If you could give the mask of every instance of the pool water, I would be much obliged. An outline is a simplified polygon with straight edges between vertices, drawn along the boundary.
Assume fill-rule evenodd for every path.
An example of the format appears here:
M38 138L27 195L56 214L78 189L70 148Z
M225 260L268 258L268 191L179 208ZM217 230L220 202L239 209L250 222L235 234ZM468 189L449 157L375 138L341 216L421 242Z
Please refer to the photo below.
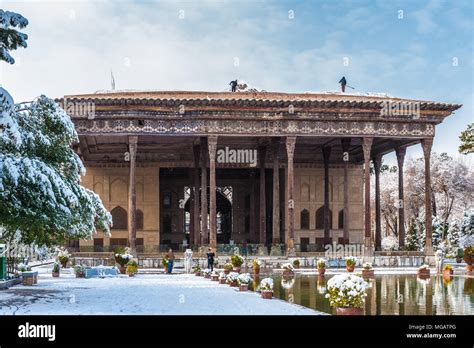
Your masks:
M368 280L369 284L364 311L366 315L474 315L474 278L461 277L457 276L447 280L440 276L432 276L428 279L423 280L414 275L376 275L374 279ZM322 277L312 275L296 274L294 278L284 280L278 275L269 275L274 281L274 297L330 314L335 314L335 309L329 306L329 300L325 298L327 281L333 276L329 275ZM250 287L252 291L258 283L257 280ZM261 275L260 280L267 276Z

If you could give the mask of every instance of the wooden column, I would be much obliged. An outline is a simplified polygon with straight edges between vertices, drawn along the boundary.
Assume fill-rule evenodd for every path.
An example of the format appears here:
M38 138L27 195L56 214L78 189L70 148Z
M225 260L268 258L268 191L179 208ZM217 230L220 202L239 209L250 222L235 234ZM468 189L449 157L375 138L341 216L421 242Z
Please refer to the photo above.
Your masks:
M128 140L129 144L129 161L130 165L129 170L129 180L128 211L128 223L129 245L132 255L136 256L136 182L135 178L136 166L136 157L138 137L136 136L129 136Z
M254 169L250 169L250 192L249 221L250 219L249 226L249 238L251 243L253 243L256 238L256 216L255 212L256 206L256 202L257 196L255 190L256 185L255 182L255 173Z
M194 243L194 237L196 228L195 225L195 216L194 203L196 199L193 186L194 182L194 176L193 178L194 173L194 169L190 169L189 171L190 189L189 203L190 211L189 232L189 246L187 247L191 247ZM184 214L186 217L186 210L184 205ZM185 223L184 225L184 230L185 228Z
M217 142L218 136L209 136L208 139L209 161L209 172L210 180L209 184L210 196L210 202L209 206L210 212L210 232L209 243L212 248L216 249L217 239L217 217L216 190L216 156Z
M364 243L365 249L364 251L366 256L371 256L373 247L372 243L371 222L371 215L370 192L370 167L371 149L373 141L373 138L364 138L362 143L364 158L364 222Z
M404 160L406 152L406 148L398 147L396 149L396 153L398 165L398 214L399 222L398 224L399 246L402 250L405 246L405 229L404 206L404 181L403 174L404 176L403 170Z
M190 244L199 245L201 241L200 216L200 203L199 199L200 195L199 169L200 153L200 146L198 145L193 146L194 161L193 178L194 176L193 184L194 188L193 213L193 224L194 228L193 239L190 238Z
M279 148L280 142L279 138L275 138L273 144L273 208L272 231L272 244L280 244L280 199L279 170Z
M332 238L330 234L330 221L329 196L330 195L329 188L329 163L331 148L325 145L322 150L323 151L324 169L324 244L332 244Z
M349 155L349 151L351 140L350 138L343 138L341 142L342 142L343 155L344 169L344 196L343 229L343 233L344 243L348 245L350 237L349 232L349 180L348 175L349 159L350 161Z
M380 190L380 173L382 162L382 155L376 155L373 159L375 174L375 220L376 224L375 239L375 250L380 251L381 249L381 213Z
M294 249L294 152L296 140L296 137L286 137L287 161L288 159L287 168L287 192L288 200L285 209L287 210L288 222L288 227L286 239L288 250Z
M266 202L265 191L266 193L265 186L265 162L266 150L265 146L259 146L260 168L260 192L259 197L260 203L259 226L259 244L265 244L266 238Z
M431 197L432 199L431 188L431 178L430 163L431 151L433 140L432 138L427 138L422 140L421 144L423 149L425 165L425 224L426 232L425 255L433 255L432 240L432 204Z
M207 138L203 137L201 140L201 238L200 245L208 245L209 241L208 226L208 213L207 190Z

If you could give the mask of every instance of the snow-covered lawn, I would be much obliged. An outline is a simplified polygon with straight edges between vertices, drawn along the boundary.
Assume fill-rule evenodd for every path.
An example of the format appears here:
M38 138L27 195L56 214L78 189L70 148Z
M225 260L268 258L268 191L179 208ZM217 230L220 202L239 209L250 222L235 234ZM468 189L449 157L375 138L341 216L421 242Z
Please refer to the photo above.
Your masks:
M40 272L38 284L34 286L28 286L18 285L0 292L0 315L22 314L93 315L121 314L192 315L198 314L209 315L215 314L224 315L257 315L261 314L270 315L312 315L321 313L308 308L288 303L278 299L264 300L257 293L249 292L240 292L236 289L204 278L186 274L166 275L138 275L134 278L123 275L115 278L76 279L72 274L66 274L67 270L62 272L60 278L52 278L50 273Z

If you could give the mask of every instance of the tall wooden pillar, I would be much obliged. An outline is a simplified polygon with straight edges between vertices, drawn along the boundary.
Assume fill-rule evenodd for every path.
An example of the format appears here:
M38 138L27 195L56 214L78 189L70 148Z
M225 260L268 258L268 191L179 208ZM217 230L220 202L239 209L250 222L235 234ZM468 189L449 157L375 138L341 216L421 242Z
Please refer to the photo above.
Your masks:
M265 146L259 146L260 168L260 190L259 199L260 203L259 224L259 244L265 244L266 238L266 197L265 192L266 194L265 185L265 162L266 150Z
M255 181L255 173L254 169L250 169L250 195L249 218L249 238L252 244L256 238L256 215L255 211L256 207L256 202L257 196L255 190L256 186Z
M399 221L398 226L399 246L402 250L405 246L405 229L404 206L404 175L403 170L404 160L406 152L406 148L398 147L396 149L396 153L398 165L398 215Z
M210 181L209 179L210 201L209 207L210 211L210 232L209 243L212 248L215 248L217 243L217 219L216 184L216 156L217 142L218 136L209 136L208 139L209 161L209 171Z
M370 192L370 167L371 149L373 141L373 138L364 138L362 143L364 158L364 223L364 245L365 249L364 252L366 256L371 256L373 253L372 237L371 228L371 215Z
M288 200L285 209L287 210L288 222L288 226L286 240L288 250L292 250L294 247L294 183L294 152L296 140L296 137L286 137L287 161L288 159L287 168L287 194Z
M138 137L136 136L129 136L128 140L129 144L129 161L130 165L129 170L129 184L128 207L128 224L129 244L131 251L132 255L136 256L136 182L135 178L136 166L136 157Z
M343 138L341 142L342 142L344 170L344 199L343 222L343 233L344 243L348 245L350 237L349 232L349 185L348 170L350 157L349 159L349 151L351 140L350 138Z
M330 234L330 229L331 223L330 219L329 198L330 193L329 190L329 162L330 158L331 148L325 145L322 150L323 151L324 167L324 244L332 244L332 238Z
M376 226L375 235L375 250L380 251L381 249L381 213L380 190L380 173L382 161L382 155L376 155L373 159L375 174L375 228Z
M421 144L423 149L425 165L425 226L426 232L425 255L433 255L432 240L432 204L431 197L432 199L431 188L431 176L430 165L431 151L433 140L432 138L427 138L422 140Z
M279 170L279 138L274 139L273 146L273 208L272 231L272 244L280 244L280 199Z
M199 199L200 195L199 169L200 153L200 146L196 144L193 148L194 159L193 180L194 191L193 210L193 217L192 215L193 223L193 239L190 235L190 244L196 245L196 246L200 244L201 240L200 219L200 203Z
M190 214L189 229L189 248L190 246L191 248L194 243L194 237L196 228L195 225L195 218L194 203L196 199L193 185L194 183L194 176L193 178L194 173L194 169L189 169L190 190L189 203ZM184 212L184 216L186 217L186 213L185 206L183 208ZM184 224L184 230L186 227L186 220Z
M201 140L201 202L201 242L200 240L201 245L208 245L209 241L208 224L208 213L207 190L207 138L203 137Z

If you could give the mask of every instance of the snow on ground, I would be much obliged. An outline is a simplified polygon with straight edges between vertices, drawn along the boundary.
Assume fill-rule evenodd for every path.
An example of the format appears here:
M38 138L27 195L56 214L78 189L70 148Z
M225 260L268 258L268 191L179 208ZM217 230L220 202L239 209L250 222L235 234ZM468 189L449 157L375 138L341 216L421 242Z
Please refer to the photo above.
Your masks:
M49 268L47 273L40 271L38 284L34 286L18 285L0 292L0 315L118 315L122 314L143 315L276 315L309 315L322 314L314 310L277 299L268 300L262 299L258 293L248 292L240 292L236 289L204 278L186 274L162 275L138 275L134 277L123 275L111 278L76 279L70 270L64 270L59 278L52 278Z

